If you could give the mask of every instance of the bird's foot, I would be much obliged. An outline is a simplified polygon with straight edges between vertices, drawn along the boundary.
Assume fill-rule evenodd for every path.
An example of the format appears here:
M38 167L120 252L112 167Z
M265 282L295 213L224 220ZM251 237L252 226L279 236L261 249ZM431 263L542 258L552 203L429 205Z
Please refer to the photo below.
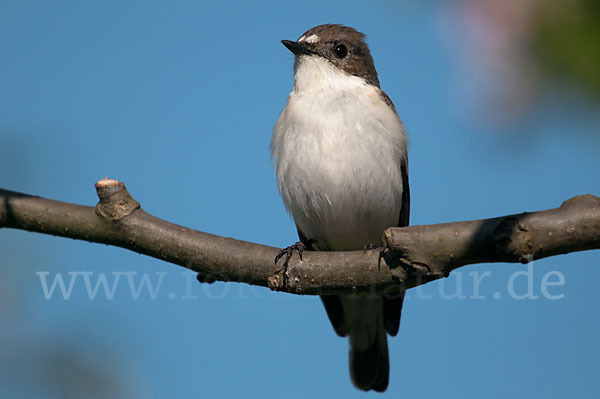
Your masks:
M363 252L365 252L368 250L373 250L377 249L379 250L378 263L378 268L380 268L382 258L384 258L387 247L374 244L370 243L372 244L368 244L363 247Z
M306 249L305 245L301 242L296 242L296 243L280 250L276 256L274 260L275 266L277 263L285 254L285 258L282 267L275 272L277 273L282 272L284 287L287 286L287 270L290 258L292 257L294 250L298 251L299 258L302 260L302 256L305 249Z

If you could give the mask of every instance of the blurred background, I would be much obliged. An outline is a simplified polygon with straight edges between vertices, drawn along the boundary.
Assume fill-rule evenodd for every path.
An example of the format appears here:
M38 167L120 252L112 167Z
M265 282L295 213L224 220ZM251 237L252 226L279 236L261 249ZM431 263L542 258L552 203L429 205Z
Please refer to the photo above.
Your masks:
M325 2L308 0L300 3L254 2L136 1L53 1L3 0L0 4L0 188L92 206L97 202L93 183L106 176L123 181L145 210L169 221L216 234L281 247L297 241L295 229L279 198L268 148L271 130L293 85L293 58L279 40L296 38L316 24L344 23L366 33L384 91L392 98L410 134L411 224L423 224L480 218L556 207L575 194L600 194L600 3L593 0L504 0ZM3 228L0 232L0 396L57 398L102 397L301 397L365 396L350 385L347 367L347 341L336 337L317 298L279 294L241 284L200 285L182 268L117 248ZM390 340L391 382L385 397L530 398L599 397L597 374L600 356L597 282L600 277L600 251L558 256L531 264L475 264L408 293L399 335Z

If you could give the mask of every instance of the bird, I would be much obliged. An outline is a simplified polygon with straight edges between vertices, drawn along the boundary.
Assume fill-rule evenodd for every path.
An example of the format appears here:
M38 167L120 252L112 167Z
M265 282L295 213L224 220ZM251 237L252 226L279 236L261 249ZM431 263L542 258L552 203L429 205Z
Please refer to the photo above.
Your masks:
M388 228L408 225L410 198L408 176L407 133L390 98L382 91L372 57L364 34L351 27L338 24L325 24L309 29L296 40L282 40L282 44L294 54L294 86L274 127L270 146L278 188L286 208L295 222L300 241L284 250L289 256L292 250L338 251L361 250L371 245L381 245L383 231ZM358 389L384 392L389 384L389 360L387 335L394 336L398 333L404 296L403 289L399 294L387 297L379 293L369 294L325 295L320 298L337 335L349 337L349 368L351 380Z

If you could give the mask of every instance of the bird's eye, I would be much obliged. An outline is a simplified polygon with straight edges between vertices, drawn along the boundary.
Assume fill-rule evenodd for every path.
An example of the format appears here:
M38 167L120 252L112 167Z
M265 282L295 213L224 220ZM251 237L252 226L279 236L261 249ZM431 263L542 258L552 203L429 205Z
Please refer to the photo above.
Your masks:
M346 57L348 53L348 51L345 45L341 44L340 44L336 46L334 50L336 57L340 58L341 59Z

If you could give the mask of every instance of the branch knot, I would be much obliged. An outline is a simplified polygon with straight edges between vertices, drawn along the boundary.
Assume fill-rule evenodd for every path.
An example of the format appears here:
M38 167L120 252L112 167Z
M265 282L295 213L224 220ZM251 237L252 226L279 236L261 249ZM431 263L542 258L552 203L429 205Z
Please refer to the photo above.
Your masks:
M124 183L116 180L106 178L99 181L95 184L96 191L100 201L96 206L96 212L100 217L114 221L116 221L128 216L135 210L140 208L140 204L128 193Z

